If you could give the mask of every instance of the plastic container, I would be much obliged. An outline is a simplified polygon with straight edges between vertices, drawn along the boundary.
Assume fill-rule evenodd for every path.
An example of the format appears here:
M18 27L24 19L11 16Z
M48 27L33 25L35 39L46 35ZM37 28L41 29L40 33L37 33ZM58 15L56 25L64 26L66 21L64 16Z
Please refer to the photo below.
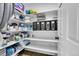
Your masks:
M13 47L10 47L6 48L6 55L9 56L10 56L15 53L15 49Z
M15 36L15 40L18 41L19 41L20 37L21 36Z

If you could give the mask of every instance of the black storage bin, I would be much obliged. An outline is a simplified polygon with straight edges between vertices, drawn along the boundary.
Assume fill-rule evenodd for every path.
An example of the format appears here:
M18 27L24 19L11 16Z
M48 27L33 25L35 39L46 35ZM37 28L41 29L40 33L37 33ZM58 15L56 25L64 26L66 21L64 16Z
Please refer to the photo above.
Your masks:
M51 21L46 21L45 25L46 23L46 30L51 30Z
M51 22L51 30L53 30L54 32L55 28L55 21L53 19Z
M33 30L37 30L37 22L33 22Z
M37 30L41 30L41 22L37 22Z
M52 20L51 23L51 30L53 31L57 31L57 20Z
M45 23L47 22L43 21L41 23L41 30L46 30L45 25L46 27Z
M57 32L58 28L58 23L56 19L55 21L55 29Z

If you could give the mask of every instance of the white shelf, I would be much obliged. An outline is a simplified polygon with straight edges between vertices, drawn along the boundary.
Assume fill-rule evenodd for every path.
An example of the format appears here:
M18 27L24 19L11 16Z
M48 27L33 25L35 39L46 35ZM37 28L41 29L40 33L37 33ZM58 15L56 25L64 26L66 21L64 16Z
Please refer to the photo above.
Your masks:
M16 32L24 32L20 30L17 31L6 31L9 32L13 32L11 33ZM26 32L29 31L33 31L31 30L25 30Z
M29 17L30 17L30 18L35 16L37 14L27 14L24 16Z
M24 46L25 50L27 50L37 52L47 54L51 55L58 54L58 51L56 50L47 49L38 47L35 46L35 47L31 45L27 46Z
M20 48L22 49L18 49L13 55L10 56L16 56L19 52L23 50L25 48Z
M32 32L32 30L27 30L25 31L7 31L8 33L15 34L21 32Z
M22 23L26 23L25 22L20 20L16 20L16 22Z
M32 38L24 38L25 40L29 40L38 41L49 42L54 42L58 43L58 40L50 39L44 39Z
M11 19L13 20L9 20L9 24L14 23L12 22L19 23L25 23L25 22L18 19Z
M0 45L0 49L2 49L10 46L22 41L23 40L18 40L20 41L12 41L7 43L7 45L1 46Z
M32 30L25 30L26 33L27 32L32 32ZM18 31L20 32L24 32L24 31Z

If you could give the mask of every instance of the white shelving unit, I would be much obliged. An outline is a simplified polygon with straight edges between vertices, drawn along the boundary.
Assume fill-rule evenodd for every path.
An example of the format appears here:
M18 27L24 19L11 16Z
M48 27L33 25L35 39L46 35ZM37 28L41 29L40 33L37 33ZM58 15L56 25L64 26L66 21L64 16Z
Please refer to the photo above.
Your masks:
M26 38L24 40L30 40L31 41L31 44L27 46L23 46L25 48L25 50L33 51L33 52L39 52L40 53L48 54L48 55L57 55L58 54L58 51L57 48L55 44L54 45L52 43L58 43L58 40L51 39L51 40L50 39ZM37 41L37 43L34 42ZM46 44L47 41L48 43ZM45 44L43 42L45 42ZM41 43L40 43L41 40ZM51 44L50 44L51 43ZM46 45L45 44L46 44ZM48 45L47 44L48 44ZM55 46L54 46L55 45Z
M6 48L17 43L19 43L23 41L23 39L22 39L18 41L12 41L8 43L6 44L8 45L1 46L0 49L1 50ZM21 49L17 49L17 51L12 55L10 56L16 56L19 52L23 50L25 48L22 47ZM2 55L2 54L1 53L1 55Z
M23 40L18 40L20 41L12 41L8 43L6 44L8 45L0 46L0 49L2 49L10 46L22 41Z
M26 40L30 40L37 41L48 42L53 42L58 43L58 40L52 39L44 39L32 38L23 38Z
M48 43L54 43L58 44L59 40L53 39L46 39L32 38L23 38L22 40L16 41L11 42L6 45L2 47L0 47L0 49L2 49L17 43L19 42L21 45L20 41L21 42L24 40L30 40L31 42L31 44L27 45L29 46L26 46L22 44L22 48L21 49L17 49L16 52L12 55L10 56L16 56L19 52L23 50L23 49L36 52L41 53L47 54L50 55L54 55L58 54L57 46L52 44L51 45L50 47L50 44L47 44ZM39 45L41 44L37 44L35 42L35 44L31 41L35 41L33 42L38 41L40 43L40 42L44 43L42 42L46 43L46 44L42 45L44 44ZM24 21L14 20L14 22L22 23L26 23ZM22 31L7 31L13 34L13 33L17 33ZM34 31L28 30L25 31L28 32L32 32ZM32 17L34 15L25 15L30 17L31 16ZM54 46L52 46L52 45L53 45Z
M47 48L43 48L38 46L39 47L32 45L25 46L25 44L22 48L17 50L12 56L16 56L18 53L24 49L37 52L46 54L53 55L58 53L58 51L54 49L52 50L53 49L49 49L49 46L47 50ZM27 40L40 41L45 42L58 43L58 40L51 39L53 40L44 39L32 38L24 38L24 39L17 41L12 41L10 42L6 45L2 47L0 47L0 49L2 49L10 46L19 42L24 41L22 40Z

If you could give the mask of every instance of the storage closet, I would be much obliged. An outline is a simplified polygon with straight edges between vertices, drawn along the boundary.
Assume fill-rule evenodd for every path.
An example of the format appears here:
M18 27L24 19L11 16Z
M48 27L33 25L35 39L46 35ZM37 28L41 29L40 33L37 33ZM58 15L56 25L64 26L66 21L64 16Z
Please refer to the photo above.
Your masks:
M48 55L57 56L58 54L58 45L59 41L58 30L58 10L59 4L41 4L43 3L36 4L28 3L30 4L15 3L17 4L12 4L9 6L8 7L4 6L5 7L8 9L9 9L9 7L12 9L4 11L9 14L11 15L6 15L7 16L2 18L6 18L8 20L4 21L6 20L3 20L0 26L3 26L1 27L2 29L0 33L1 38L0 41L1 42L0 47L0 56L14 56L18 55L19 57L20 53L24 52L23 51L27 52L24 54L28 54L28 52L33 53L35 55L36 52L38 56L39 55ZM51 8L52 5L55 8ZM3 6L3 4L0 5L1 6ZM8 18L7 18L8 16L10 17ZM7 22L6 24L4 23ZM10 11L12 12L9 12Z
M0 56L29 56L27 55L32 56L50 56L48 55L55 56L63 56L61 55L68 56L79 56L79 39L78 41L79 37L79 19L78 21L79 15L78 17L79 13L79 4L71 3L72 4L68 3L60 3L62 4L54 3L44 3L46 4L42 3L14 3L16 4L10 3L0 3L0 9L1 7L0 12Z

